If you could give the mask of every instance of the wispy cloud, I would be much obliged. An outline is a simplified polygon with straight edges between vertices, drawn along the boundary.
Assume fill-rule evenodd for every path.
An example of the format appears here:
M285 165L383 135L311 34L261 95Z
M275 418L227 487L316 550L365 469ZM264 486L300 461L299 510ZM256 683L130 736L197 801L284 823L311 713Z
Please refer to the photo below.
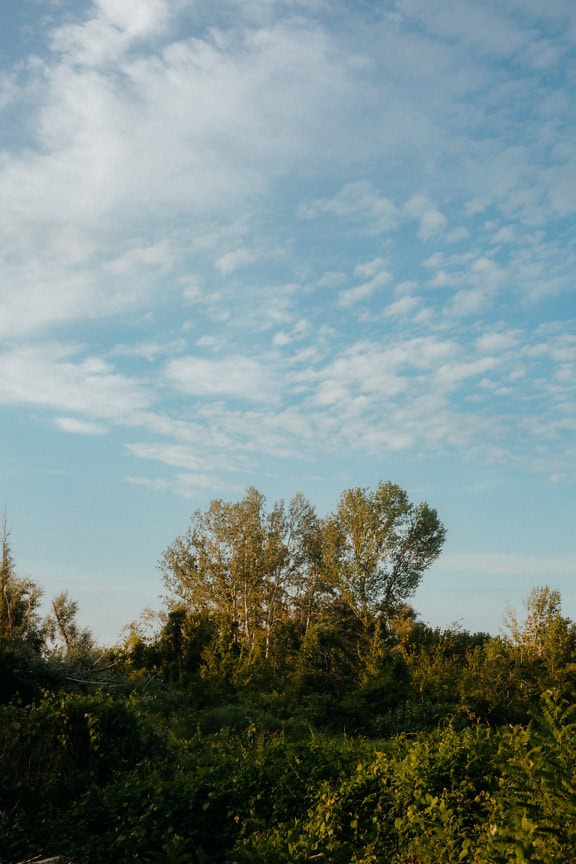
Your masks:
M446 217L436 208L432 204L426 195L415 195L404 206L404 211L408 217L416 219L419 222L418 235L423 240L427 241L440 234L446 229L448 223Z
M318 198L300 208L301 218L312 219L325 214L339 217L356 225L360 230L372 235L389 232L398 225L398 215L396 207L392 201L378 193L368 181L361 181L345 185L333 198Z
M372 279L368 281L344 290L339 293L338 304L343 307L349 307L360 301L365 300L373 296L376 291L389 283L392 279L392 275L385 271L376 272Z
M411 447L519 460L573 474L569 441L574 393L574 347L563 301L571 298L576 254L570 231L576 200L569 66L557 62L571 55L576 16L569 3L484 4L404 0L375 14L370 28L351 6L332 17L323 3L188 4L164 0L100 0L81 10L53 17L41 51L6 70L0 84L0 107L14 132L0 158L0 336L0 402L45 408L57 429L89 436L117 426L141 431L143 441L129 446L132 457L191 472L201 486L202 463L221 446L251 459L287 459L329 449L372 453ZM557 324L546 332L537 326L541 317Z
M203 397L217 398L222 396L259 401L272 399L277 393L277 383L270 369L252 358L241 356L233 356L222 359L211 359L190 356L169 361L165 370L166 379L175 387L187 394Z
M185 445L169 444L160 444L132 443L127 445L127 449L131 454L140 458L160 461L168 465L191 470L195 470L202 469L204 464L202 455L193 447Z
M55 420L58 428L65 432L69 432L74 434L87 435L103 435L108 433L108 428L102 424L96 423L71 417L60 417Z
M28 346L5 351L0 356L0 403L15 405L35 405L75 412L86 417L104 420L121 421L132 413L146 408L151 402L151 395L142 384L114 371L108 362L92 355L78 360L78 349L73 346L50 344L38 346Z

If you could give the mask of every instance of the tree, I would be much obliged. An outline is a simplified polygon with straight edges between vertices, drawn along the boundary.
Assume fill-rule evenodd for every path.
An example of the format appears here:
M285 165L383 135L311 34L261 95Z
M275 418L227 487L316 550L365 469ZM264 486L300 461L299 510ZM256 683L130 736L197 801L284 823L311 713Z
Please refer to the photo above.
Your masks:
M546 686L539 680L538 689L560 683L565 678L572 679L574 670L573 662L576 651L576 627L570 619L563 616L561 610L561 596L559 591L544 586L534 588L525 600L526 617L520 621L513 610L509 610L504 622L510 634L508 640L519 653L521 662L540 680L543 669L548 679Z
M561 596L559 591L552 590L547 586L533 588L525 601L526 615L524 621L520 621L513 610L509 610L505 619L506 628L510 631L511 641L523 650L529 659L539 658L550 651L556 641L564 635L568 629L569 621L561 616Z
M414 505L410 503L406 492L397 485L387 482L379 484L374 493L360 487L345 491L340 498L336 512L325 521L323 533L323 551L325 565L336 588L366 626L374 614L383 613L389 617L407 597L412 596L420 582L424 572L440 554L446 533L436 511L424 503Z
M42 635L38 608L42 594L41 590L32 580L21 578L16 575L12 551L10 544L6 518L4 513L2 528L0 572L0 639L21 641L27 643L36 650L40 649L42 641Z
M84 656L94 648L93 636L87 628L81 628L77 621L78 603L70 598L67 592L62 592L51 602L52 612L46 619L46 627L47 633L57 651L63 653L67 659Z
M267 644L279 611L283 620L288 616L299 625L300 629L305 633L318 616L330 593L329 589L322 577L321 525L314 508L299 492L286 508L283 501L276 503L270 516L269 525L269 543L274 552L271 557L273 564L270 574L268 595L266 603L267 613Z
M166 550L160 564L165 584L171 593L192 612L208 611L220 621L224 630L231 631L242 649L251 653L262 645L266 656L270 649L271 635L278 625L288 617L292 608L298 607L304 617L310 617L317 591L310 586L318 571L319 525L313 509L302 496L296 496L287 508L282 501L275 504L270 513L266 511L264 495L250 487L241 501L233 504L214 499L205 513L197 511L193 514L189 530Z
M312 624L331 622L334 610L346 606L366 628L378 612L390 617L397 613L406 598L414 592L425 570L439 554L446 533L435 511L426 504L411 505L405 491L390 483L381 483L374 493L355 488L342 494L336 513L321 522L312 506L300 493L287 506L280 500L267 512L264 495L250 487L242 500L234 504L214 499L206 512L195 511L187 532L166 549L160 564L165 584L175 601L192 613L207 612L219 621L222 632L228 633L244 654L269 656L276 632L290 622L304 636Z
M254 489L249 489L241 502L233 504L214 499L205 514L197 510L193 515L190 527L184 536L179 538L165 551L161 564L166 587L193 612L208 610L224 620L234 623L245 641L251 646L256 625L260 616L256 600L258 584L262 577L264 551L263 496Z

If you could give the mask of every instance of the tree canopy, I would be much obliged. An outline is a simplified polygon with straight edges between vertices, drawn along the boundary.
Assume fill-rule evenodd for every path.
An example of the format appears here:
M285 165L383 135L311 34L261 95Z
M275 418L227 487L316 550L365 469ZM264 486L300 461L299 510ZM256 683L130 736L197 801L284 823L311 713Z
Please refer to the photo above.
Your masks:
M383 481L374 492L360 488L347 489L341 496L335 513L326 520L324 528L324 551L326 566L330 568L333 581L342 596L366 625L375 612L393 613L402 601L413 595L421 580L424 572L440 555L446 532L435 511L424 502L413 506L404 490L396 484Z
M238 644L249 651L263 643L268 654L271 637L278 626L291 620L306 632L311 625L330 617L330 610L345 607L355 614L365 628L380 615L390 616L414 593L427 567L439 556L446 532L435 511L425 503L411 504L405 491L393 483L380 483L374 492L357 488L343 492L335 512L322 520L301 493L287 505L281 500L267 510L264 495L251 487L241 501L233 504L214 499L206 512L195 511L188 530L167 548L160 563L165 584L173 597L193 612L209 611L233 631Z

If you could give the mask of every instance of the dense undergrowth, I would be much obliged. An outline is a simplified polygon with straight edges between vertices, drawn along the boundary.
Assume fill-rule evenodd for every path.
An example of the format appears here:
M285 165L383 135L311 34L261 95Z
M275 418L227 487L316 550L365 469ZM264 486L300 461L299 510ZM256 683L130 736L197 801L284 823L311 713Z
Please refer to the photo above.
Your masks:
M236 688L201 673L171 683L158 667L144 676L127 654L104 686L80 684L52 665L52 688L46 689L47 671L34 691L37 668L17 670L25 685L0 710L0 862L10 864L37 855L65 854L80 864L136 861L256 864L320 861L336 864L432 864L436 862L534 862L568 864L576 859L576 712L566 691L537 690L535 679L523 702L509 705L512 719L523 709L524 722L491 722L470 713L469 699L459 690L448 705L448 681L443 682L441 705L430 700L413 655L407 681L403 676L396 705L375 701L373 717L359 687L337 703L329 693L259 691L253 683ZM472 638L467 652L460 652L460 673L479 649ZM454 675L454 665L445 649L444 677ZM434 663L434 679L439 682L442 670Z

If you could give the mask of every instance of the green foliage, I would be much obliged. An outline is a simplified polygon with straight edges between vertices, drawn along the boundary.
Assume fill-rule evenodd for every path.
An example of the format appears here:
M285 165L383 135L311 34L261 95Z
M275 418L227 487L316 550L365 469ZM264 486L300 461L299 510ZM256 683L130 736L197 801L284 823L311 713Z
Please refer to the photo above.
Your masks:
M374 492L358 488L345 491L339 500L336 512L324 524L324 558L333 583L344 600L367 626L378 609L390 616L404 599L412 595L418 586L423 573L438 556L442 548L446 532L435 511L424 503L414 505L409 502L406 492L396 485L381 482Z
M514 649L523 671L524 686L531 689L536 702L543 688L566 689L568 694L576 682L576 669L573 660L576 650L576 625L561 614L561 600L560 593L545 586L533 588L525 602L526 614L524 621L519 620L513 612L509 610L506 621L510 635L508 641Z
M157 853L151 853L146 860L152 864L194 864L198 859L187 850L187 842L180 836L176 834L164 844L161 852Z
M42 688L46 687L55 686L59 683L59 675L42 659L34 648L27 644L12 640L0 639L0 706L16 698L27 704L40 695Z
M45 620L44 626L45 632L45 640L49 643L51 651L70 660L82 658L90 654L94 647L94 640L88 628L81 628L77 621L78 604L68 596L68 592L61 592L52 602L51 606L52 612Z
M13 789L14 794L25 787L32 796L39 794L71 797L93 780L104 781L117 770L125 770L148 753L148 747L158 744L154 736L145 734L138 715L128 701L115 699L106 692L89 695L46 693L39 702L21 708L17 703L0 708L0 762L3 790Z
M504 739L500 753L500 760L503 772L499 793L495 802L493 844L499 861L529 861L533 864L561 864L576 860L576 704L569 704L550 693L544 693L540 708L527 728L513 728Z
M165 583L176 602L178 615L183 608L194 615L208 612L228 639L232 638L242 658L260 663L262 656L273 665L274 648L278 646L277 632L288 633L287 624L292 624L303 638L312 626L339 626L343 608L358 618L367 631L379 615L393 616L402 600L414 593L426 568L439 556L446 532L436 513L426 504L411 505L405 491L391 483L381 483L374 493L356 488L342 494L336 513L321 522L303 495L297 495L287 507L280 500L267 512L264 496L252 487L241 501L233 504L214 499L206 512L194 512L188 531L167 548L160 564Z
M255 654L262 650L268 656L272 637L278 625L288 617L289 607L296 618L308 620L315 608L318 585L319 525L314 510L300 494L287 507L278 501L268 513L264 496L251 487L240 502L234 504L214 499L205 513L198 511L193 514L189 529L165 551L160 565L166 585L178 602L194 613L209 611L221 627L232 634L242 653Z
M510 617L510 638L428 628L404 602L442 546L445 531L428 505L412 506L400 487L382 483L373 494L357 488L344 494L334 515L322 523L302 495L267 512L261 493L251 489L237 505L213 502L207 514L195 514L190 531L165 553L165 579L178 598L159 619L159 631L148 636L134 625L122 648L96 653L90 635L76 624L77 605L64 594L54 600L51 617L42 625L36 614L36 596L16 577L6 531L4 535L0 615L0 864L62 853L83 864L138 861L163 864L281 864L323 861L338 864L495 864L529 861L533 864L565 864L576 860L576 627L561 615L559 594L544 587L529 595L525 622Z
M32 580L17 576L5 517L4 515L1 540L0 571L0 640L17 643L39 653L43 640L43 635L39 607L42 591Z
M342 631L332 626L319 624L310 628L301 645L297 661L294 679L294 686L297 697L302 698L309 696L329 696L339 700L354 683L357 664L352 647Z
M548 697L528 728L507 726L495 731L481 725L459 728L451 722L417 735L399 735L387 740L321 734L303 723L297 732L293 720L271 724L259 703L205 709L187 719L186 693L115 698L107 694L45 696L36 706L5 705L0 714L0 781L2 785L0 847L9 851L8 863L35 854L64 853L87 864L132 860L178 862L305 862L324 859L339 864L376 862L436 864L440 848L443 863L474 862L478 864L525 860L553 864L576 859L575 815L576 709Z
M478 860L484 841L482 815L493 785L491 762L498 748L488 730L468 730L460 733L448 727L431 736L424 736L414 741L401 738L387 745L368 748L356 746L356 761L335 778L328 778L317 784L315 795L304 817L271 826L268 830L252 833L239 844L236 861L245 862L327 860L336 864L416 861L426 864L438 862L438 853L442 849L442 861Z

